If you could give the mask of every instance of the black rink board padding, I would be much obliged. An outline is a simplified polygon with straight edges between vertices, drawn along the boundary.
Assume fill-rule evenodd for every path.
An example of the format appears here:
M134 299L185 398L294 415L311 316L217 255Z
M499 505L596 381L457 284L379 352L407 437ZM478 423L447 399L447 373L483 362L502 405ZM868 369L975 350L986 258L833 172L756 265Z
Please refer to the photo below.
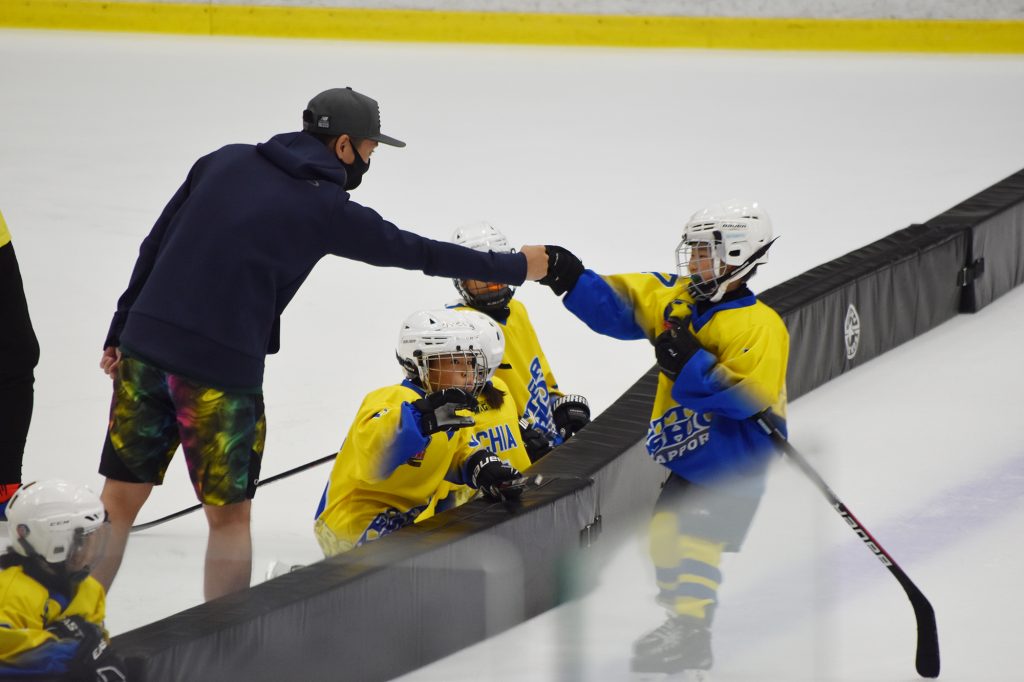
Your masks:
M928 221L927 225L952 231L968 233L968 255L961 278L964 291L963 312L977 312L1024 281L1024 169Z
M587 591L615 546L647 519L666 471L647 458L642 444L658 377L653 367L575 438L532 467L545 478L517 507L474 501L350 552L114 637L114 646L126 659L131 681L218 680L386 680L417 668L502 631ZM1020 171L923 224L913 225L811 270L760 294L784 318L792 338L787 386L791 400L964 312L976 312L1024 280L1024 171Z

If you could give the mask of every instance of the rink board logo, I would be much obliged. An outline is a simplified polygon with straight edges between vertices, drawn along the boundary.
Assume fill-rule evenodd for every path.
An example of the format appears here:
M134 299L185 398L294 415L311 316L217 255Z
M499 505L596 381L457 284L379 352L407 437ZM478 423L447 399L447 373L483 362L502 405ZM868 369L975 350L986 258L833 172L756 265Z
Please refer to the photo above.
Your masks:
M660 464L666 465L705 445L709 440L710 435L709 430L711 422L709 416L690 411L680 405L669 410L660 418L651 422L646 442L647 449L651 457Z
M846 354L847 360L852 360L856 355L859 347L861 332L861 324L859 315L857 310L853 304L849 304L844 321L844 334Z

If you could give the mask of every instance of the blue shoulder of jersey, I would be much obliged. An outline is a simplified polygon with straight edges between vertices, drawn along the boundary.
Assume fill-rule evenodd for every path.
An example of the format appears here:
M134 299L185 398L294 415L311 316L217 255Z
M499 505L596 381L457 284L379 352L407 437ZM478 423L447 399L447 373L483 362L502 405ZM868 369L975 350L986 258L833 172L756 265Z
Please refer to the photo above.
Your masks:
M647 337L636 321L633 309L629 302L622 299L601 276L589 269L582 274L574 287L563 299L565 307L594 331L604 335L623 340L635 340Z

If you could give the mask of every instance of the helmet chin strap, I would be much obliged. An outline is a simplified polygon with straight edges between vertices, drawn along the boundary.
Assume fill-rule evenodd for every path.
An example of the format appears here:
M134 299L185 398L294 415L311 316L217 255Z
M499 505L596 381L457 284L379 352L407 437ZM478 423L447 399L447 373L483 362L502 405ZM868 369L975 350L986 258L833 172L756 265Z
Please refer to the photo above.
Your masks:
M21 537L19 531L18 543L25 551L27 556L31 558L36 558L45 561L45 560L24 537Z
M73 590L89 573L88 567L70 574L65 563L55 564L48 561L23 537L19 537L18 541L21 547L26 551L27 557L32 563L32 568L26 569L37 571L35 577L41 578L49 589L59 588L63 590Z

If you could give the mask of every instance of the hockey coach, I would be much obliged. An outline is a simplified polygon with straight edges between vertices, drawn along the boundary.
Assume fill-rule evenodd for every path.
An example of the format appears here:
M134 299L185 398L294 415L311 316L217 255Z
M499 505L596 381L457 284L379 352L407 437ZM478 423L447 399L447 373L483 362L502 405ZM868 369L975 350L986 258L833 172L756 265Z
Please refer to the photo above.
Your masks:
M419 270L428 275L519 284L545 276L548 258L542 246L524 246L519 253L484 253L401 230L374 211L351 200L349 192L360 186L378 143L402 148L406 143L381 133L378 102L349 88L334 88L314 96L303 113L303 131L276 135L263 144L231 144L197 160L144 241L126 290L119 299L99 365L113 380L113 400L99 470L106 479L101 497L112 524L107 554L93 573L108 590L120 566L131 525L155 485L159 485L180 443L196 495L204 507L209 526L203 595L208 600L249 587L251 569L250 508L259 474L266 429L262 391L265 356L278 351L280 316L319 259L329 254L380 266Z

